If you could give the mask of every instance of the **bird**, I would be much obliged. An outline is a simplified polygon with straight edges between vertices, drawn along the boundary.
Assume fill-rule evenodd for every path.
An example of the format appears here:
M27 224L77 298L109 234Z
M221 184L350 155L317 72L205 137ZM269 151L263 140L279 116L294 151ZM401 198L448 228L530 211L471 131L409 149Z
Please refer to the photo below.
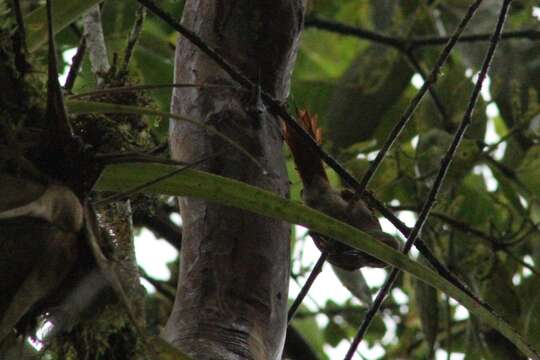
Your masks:
M371 209L350 189L339 189L331 186L319 154L305 142L298 133L285 122L284 131L284 138L291 152L303 185L302 200L306 205L368 233L378 240L394 249L399 249L399 242L390 234L383 232L378 220ZM363 252L335 240L310 231L311 237L319 250L327 254L327 260L333 265L345 270L352 271L365 267L374 267L378 268L385 267L387 264ZM312 115L306 110L297 110L300 125L320 146L322 142L322 130L318 126L318 115Z

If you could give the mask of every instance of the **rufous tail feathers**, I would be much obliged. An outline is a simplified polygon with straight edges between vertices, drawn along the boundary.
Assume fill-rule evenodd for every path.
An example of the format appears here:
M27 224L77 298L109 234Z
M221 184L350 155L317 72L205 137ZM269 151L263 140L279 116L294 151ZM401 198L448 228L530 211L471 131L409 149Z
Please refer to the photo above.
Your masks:
M285 140L291 151L298 171L304 185L310 185L317 176L327 180L327 176L324 169L319 155L292 129L285 123ZM313 138L318 144L322 144L322 130L317 127L317 115L311 115L305 110L298 110L299 123Z

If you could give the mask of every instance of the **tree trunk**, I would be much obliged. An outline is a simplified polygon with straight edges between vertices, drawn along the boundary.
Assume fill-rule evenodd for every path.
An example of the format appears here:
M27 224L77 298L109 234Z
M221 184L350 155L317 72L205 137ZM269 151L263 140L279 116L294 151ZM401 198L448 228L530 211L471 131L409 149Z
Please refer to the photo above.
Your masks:
M196 359L280 359L285 336L289 270L289 224L239 210L191 198L179 198L183 223L183 238L179 281L175 304L165 330L165 338ZM171 154L174 159L191 162L216 153L202 166L204 170L232 178L287 196L288 182L282 154L282 137L278 120L265 113L259 119L248 112L254 103L253 94L239 89L229 76L185 39L179 38L176 51L175 82L231 85L235 87L175 89L173 93L172 112L204 121L231 138L258 159L270 173L265 174L248 158L216 137L193 125L171 120L170 133ZM277 98L285 100L288 94L289 84L303 22L303 5L301 0L247 1L205 1L187 0L182 22L252 79L259 80L262 88Z

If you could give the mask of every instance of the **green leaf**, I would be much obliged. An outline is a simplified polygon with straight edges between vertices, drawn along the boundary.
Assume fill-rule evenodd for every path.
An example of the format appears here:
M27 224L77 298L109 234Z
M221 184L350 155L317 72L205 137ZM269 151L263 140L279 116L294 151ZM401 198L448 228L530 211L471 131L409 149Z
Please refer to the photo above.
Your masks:
M465 351L466 357L465 355L465 360L485 360L484 352L485 354L485 344L480 340L480 336L477 327L470 321L467 328L467 345Z
M493 306L496 311L511 324L516 328L522 328L521 305L520 300L511 281L511 274L506 268L506 264L495 258L489 277L483 282L481 293L484 299ZM486 352L489 354L488 359L498 360L515 359L522 359L515 346L495 331L491 329L483 332L483 339L486 343Z
M143 83L148 84L165 84L173 82L173 65L172 60L174 57L174 52L162 38L148 34L143 33L137 45L130 67L138 72ZM153 98L159 103L161 110L166 111L170 107L171 89L163 89L152 93ZM168 124L163 121L164 134L167 133Z
M520 327L521 304L518 296L512 283L511 274L506 268L506 264L497 259L496 259L488 278L482 283L482 294L485 300L489 302L501 316L510 321L516 328Z
M540 197L540 145L535 145L528 150L526 154L524 159L517 170L517 176L527 187L531 191L538 197Z
M53 26L55 33L57 33L86 13L89 9L104 0L89 0L85 1L65 0L52 0L53 10ZM46 43L48 34L47 27L46 9L44 5L29 13L24 19L27 32L27 44L28 48L31 52L36 50L41 46Z
M374 133L384 121L386 126L391 127L396 120L394 116L387 118L385 116L391 108L399 102L403 93L410 84L410 79L414 72L403 57L394 50L377 46L371 46L366 50L359 53L343 76L339 80L338 84L333 93L325 116L321 118L321 123L328 126L328 138L331 142L333 147L339 149L347 148L352 144L372 138Z
M464 179L463 184L460 188L458 193L451 205L453 216L457 219L467 223L476 228L480 228L491 219L493 219L494 215L496 212L492 198L489 197L483 177L469 172L469 175Z
M325 339L330 346L335 347L341 342L341 340L347 337L345 332L342 327L338 324L331 318L328 324L323 331Z
M520 213L523 213L525 210L523 206L520 201L520 193L524 190L523 187L518 184L510 179L496 166L492 163L489 163L488 165L492 172L498 184L498 193L503 196L510 205Z
M446 113L446 119L443 120L432 98L423 101L418 110L419 128L424 129L438 128L453 132L462 120L466 106L468 102L474 86L472 79L465 77L466 67L459 62L449 61L443 68L440 77L435 88L436 94L443 105ZM480 98L472 115L472 123L466 134L466 138L484 140L487 119L485 110L486 106L482 98ZM439 55L440 49L431 49L431 53L435 59Z
M437 290L421 281L415 280L414 283L414 296L421 323L421 327L429 349L428 353L433 355L434 348L438 333L439 327L439 307L437 294ZM425 264L428 262L422 257L420 257L421 263Z
M319 327L314 317L308 317L310 318L298 319L294 319L292 324L302 335L311 346L315 352L322 354L323 352L323 345L325 344L324 337L323 333Z
M452 135L440 129L434 128L420 135L417 150L418 168L420 176L427 177L433 182L441 164L441 160L446 153L453 139ZM474 165L479 154L479 150L474 141L465 138L458 149L448 172L443 190L447 190L457 183L459 183Z
M540 348L540 295L537 295L534 299L526 318L526 322L525 327L527 340L533 347Z
M366 233L315 210L282 198L272 193L238 181L191 169L186 169L177 176L148 187L145 191L178 196L191 196L254 212L258 214L305 226L312 230L367 253L408 273L450 295L483 321L503 334L522 351L535 359L540 359L539 355L523 341L522 337L507 323L479 305L459 289L431 270L413 261L406 256L381 243ZM149 182L172 171L176 167L158 164L128 163L108 166L104 171L95 189L99 191L124 191Z
M484 357L488 360L506 360L510 359L515 360L527 360L527 358L520 354L514 345L497 332L493 330L488 331L483 333L482 337L485 343L485 350L486 356Z
M117 39L125 45L126 39L132 27L135 20L135 15L138 5L136 1L106 1L103 5L101 13L102 13L101 19L105 38L110 42L111 38L114 42ZM113 48L109 50L118 51L122 51L121 47Z

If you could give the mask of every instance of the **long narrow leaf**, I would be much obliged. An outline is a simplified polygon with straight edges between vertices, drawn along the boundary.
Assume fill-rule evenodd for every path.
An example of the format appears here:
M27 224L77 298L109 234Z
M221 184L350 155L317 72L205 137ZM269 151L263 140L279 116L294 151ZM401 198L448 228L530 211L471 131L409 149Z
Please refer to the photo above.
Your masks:
M333 238L382 260L408 273L454 298L480 319L497 330L513 343L525 354L534 359L540 359L540 357L506 321L482 307L462 291L430 269L411 260L406 256L379 242L367 234L355 228L298 203L284 199L270 192L234 180L195 170L189 169L175 176L145 190L151 192L179 196L191 196L243 209L266 216L305 226L316 232ZM113 165L106 168L96 186L96 190L105 191L121 191L127 187L133 187L149 181L156 177L170 172L174 167L159 164L133 163Z

